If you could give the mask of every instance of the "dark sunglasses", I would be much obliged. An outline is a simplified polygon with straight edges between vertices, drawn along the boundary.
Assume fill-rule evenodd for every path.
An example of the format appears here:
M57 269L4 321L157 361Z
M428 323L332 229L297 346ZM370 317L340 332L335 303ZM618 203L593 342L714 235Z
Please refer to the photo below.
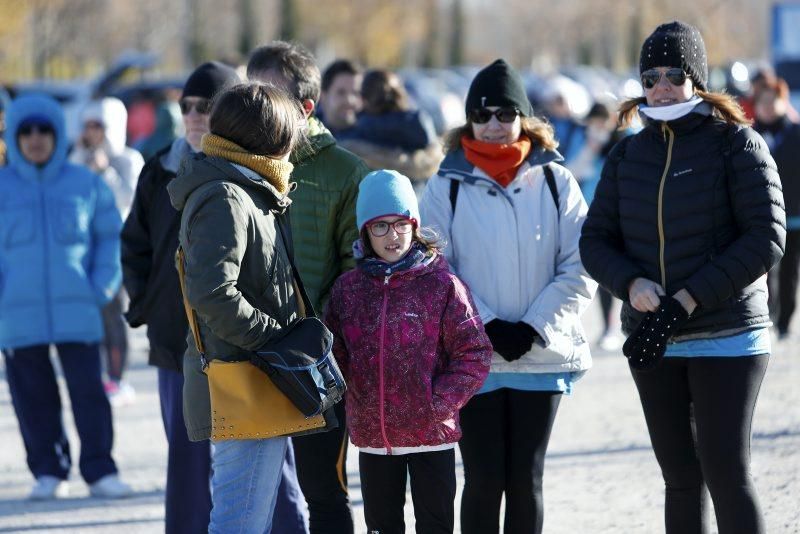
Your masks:
M662 73L654 68L646 71L641 74L641 78L642 84L645 89L651 89L660 82L663 74L672 85L678 86L682 86L685 82L687 78L686 72L680 68L670 68Z
M188 115L194 107L198 114L207 114L210 112L211 102L209 99L202 99L194 102L183 99L179 102L181 111L183 115Z
M489 122L494 115L500 123L512 123L520 115L520 111L518 109L511 107L503 107L493 111L486 108L480 108L472 110L469 115L469 118L472 123L480 124L484 124Z
M376 222L368 225L368 228L371 234L375 237L382 237L388 234L390 228L392 228L399 234L407 234L412 231L414 224L413 222L407 219L400 219L391 223L382 221Z
M48 124L42 124L33 123L29 124L25 124L21 125L18 129L18 135L23 136L27 136L31 135L34 131L40 134L45 135L54 135L55 132L53 126Z

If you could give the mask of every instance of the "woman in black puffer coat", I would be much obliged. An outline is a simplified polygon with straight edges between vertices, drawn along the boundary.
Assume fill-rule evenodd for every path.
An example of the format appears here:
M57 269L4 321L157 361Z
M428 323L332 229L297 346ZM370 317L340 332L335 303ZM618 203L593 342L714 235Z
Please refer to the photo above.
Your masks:
M720 534L765 532L749 468L750 429L754 407L770 351L766 274L783 255L786 235L783 197L776 166L763 139L748 126L740 107L727 95L708 92L705 48L699 32L692 26L674 22L659 26L641 48L640 71L646 96L623 103L620 110L621 126L628 125L638 110L647 124L640 133L622 140L610 153L579 241L582 260L589 274L624 302L622 314L623 330L631 336L624 349L638 389L652 444L666 484L665 520L667 533L707 533L703 512L706 486L713 500Z

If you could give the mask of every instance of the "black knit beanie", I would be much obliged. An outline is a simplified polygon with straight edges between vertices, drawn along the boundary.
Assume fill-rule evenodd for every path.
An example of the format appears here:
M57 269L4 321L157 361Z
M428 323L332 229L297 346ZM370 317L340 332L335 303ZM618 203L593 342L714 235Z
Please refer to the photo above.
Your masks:
M659 25L655 30L644 42L640 55L640 74L655 67L678 67L683 69L693 81L694 85L703 91L707 90L708 71L706 51L703 39L699 31L693 26L677 21Z
M502 59L498 59L490 65L479 71L472 82L468 92L465 109L467 114L476 109L489 106L506 107L516 107L523 116L529 117L533 115L532 106L527 96L523 82L519 74L506 62Z
M191 73L186 82L183 89L182 97L198 97L210 99L219 91L231 85L233 85L241 81L235 69L217 61L205 63L201 65Z

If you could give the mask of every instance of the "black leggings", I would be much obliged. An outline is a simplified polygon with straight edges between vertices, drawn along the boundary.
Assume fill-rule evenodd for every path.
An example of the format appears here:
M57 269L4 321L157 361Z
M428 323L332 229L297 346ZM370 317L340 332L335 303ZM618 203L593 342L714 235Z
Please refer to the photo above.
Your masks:
M665 481L665 521L667 534L705 534L708 530L705 514L707 487L712 499L720 534L763 534L765 530L754 485L750 473L750 442L752 417L761 383L768 363L768 355L735 357L666 358L658 369L650 372L632 372L639 393L653 448Z
M459 443L464 466L465 483L461 508L461 526L463 534L498 534L500 505L504 492L506 500L504 532L508 534L538 534L542 532L543 516L543 497L542 488L544 459L554 420L561 397L561 392L522 391L503 388L502 389L474 396L461 411L460 418L463 436Z
M415 520L415 529L418 534L452 534L454 527L454 501L456 493L455 464L454 448L442 451L423 452L391 456L359 452L359 466L365 517L368 533L387 534L405 534L404 509L407 481L409 473Z

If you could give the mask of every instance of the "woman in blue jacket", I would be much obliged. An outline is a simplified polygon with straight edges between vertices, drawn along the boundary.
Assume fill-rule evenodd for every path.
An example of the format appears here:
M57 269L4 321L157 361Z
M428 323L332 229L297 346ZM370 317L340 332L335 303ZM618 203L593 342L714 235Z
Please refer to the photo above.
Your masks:
M110 406L102 385L98 342L103 338L101 308L112 299L120 284L119 239L121 220L111 192L98 175L67 161L67 141L63 113L57 102L46 96L23 96L11 104L7 117L8 166L0 169L0 347L4 355L10 392L25 446L28 465L36 481L29 498L39 500L65 495L71 462L69 444L63 428L59 390L49 356L50 345L55 344L69 392L78 434L81 440L80 471L93 496L115 498L130 495L131 489L119 480L111 453L113 434Z

